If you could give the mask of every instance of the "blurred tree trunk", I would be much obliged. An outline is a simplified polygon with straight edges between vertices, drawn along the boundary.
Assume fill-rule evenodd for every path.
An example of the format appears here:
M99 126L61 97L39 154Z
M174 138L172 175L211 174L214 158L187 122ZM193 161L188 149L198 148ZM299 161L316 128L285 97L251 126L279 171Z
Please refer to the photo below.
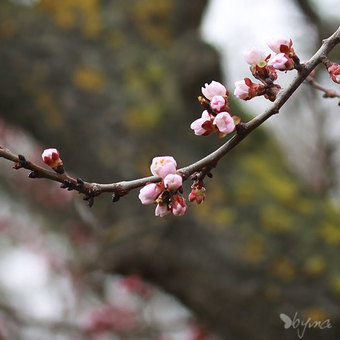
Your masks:
M339 313L339 306L318 283L309 282L308 285L302 278L299 282L287 283L280 283L274 278L270 276L264 266L261 267L246 265L240 259L236 260L226 256L227 248L233 246L227 242L233 242L224 237L221 241L221 235L188 220L180 226L175 223L170 222L161 229L153 228L106 247L96 263L100 263L101 269L127 274L137 274L156 284L177 297L196 314L205 325L222 339L251 339L255 340L278 339L291 339L296 337L296 329L285 330L279 317L279 313L285 313L293 317L295 313L303 310L310 303L310 299L321 302ZM335 339L339 337L339 329L335 328L324 330L307 330L308 339ZM336 326L340 320L333 317L330 322ZM301 321L304 315L300 314Z

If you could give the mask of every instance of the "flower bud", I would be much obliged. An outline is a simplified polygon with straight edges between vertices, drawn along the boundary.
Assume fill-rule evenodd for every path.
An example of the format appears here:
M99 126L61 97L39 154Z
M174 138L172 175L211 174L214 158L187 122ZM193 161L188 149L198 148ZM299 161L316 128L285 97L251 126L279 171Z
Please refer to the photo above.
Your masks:
M225 106L226 102L225 98L222 96L214 96L211 101L210 104L211 109L216 112L220 112Z
M269 48L274 52L277 53L284 53L288 55L288 54L292 52L294 53L294 51L292 48L292 40L288 38L284 37L280 37L270 40L268 43Z
M285 65L288 60L284 53L278 53L269 63L270 66L271 64L274 68L282 71L286 69Z
M164 179L164 185L167 190L175 192L177 190L182 186L182 182L183 182L182 176L181 176L177 174L168 174Z
M200 204L204 201L205 197L205 192L206 190L203 184L193 184L192 186L192 190L189 195L188 198L190 202L195 202L198 204Z
M180 194L173 196L172 206L171 204L171 210L172 214L176 216L180 216L184 215L187 209L187 205L186 205L184 197Z
M234 95L239 98L239 99L248 100L256 96L262 95L264 89L263 85L253 83L249 78L244 78L244 80L239 81L235 82L235 88Z
M216 81L213 81L209 84L205 83L205 87L202 87L201 89L202 93L207 99L212 100L213 97L216 96L225 96L227 93L227 91L225 87L220 83Z
M245 100L249 99L248 98L249 87L246 84L244 80L240 80L235 82L235 89L234 94L237 98Z
M162 188L161 185L154 183L147 183L140 191L139 196L138 196L142 203L143 204L153 204L156 199L160 194L162 192Z
M340 84L340 65L339 65L335 63L331 63L327 70L328 70L329 73L331 77L334 82Z
M57 149L53 148L48 148L50 149L45 149L42 154L42 158L45 164L52 168L54 170L59 173L63 173L64 172L63 163L59 156L59 152Z
M224 134L233 132L235 129L235 123L233 119L228 112L222 112L218 114L217 114L213 122L214 125L216 125L219 131Z
M162 178L164 178L169 174L175 174L177 169L177 164L174 158L170 156L160 156L162 157L157 157L153 158L152 163L150 167L150 169L153 175L158 176Z
M271 65L276 69L281 71L285 71L294 69L294 61L286 55L283 53L278 53L269 63L269 65Z

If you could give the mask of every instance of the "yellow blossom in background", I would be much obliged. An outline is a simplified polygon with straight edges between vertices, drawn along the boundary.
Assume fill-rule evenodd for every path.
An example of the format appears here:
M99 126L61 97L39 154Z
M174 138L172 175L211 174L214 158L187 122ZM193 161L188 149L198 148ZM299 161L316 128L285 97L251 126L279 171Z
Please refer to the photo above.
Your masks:
M64 0L60 1L42 0L38 3L39 8L50 13L58 26L65 30L71 30L78 27L84 35L89 38L93 38L97 36L101 29L100 6L100 0Z
M317 275L322 272L325 268L326 263L323 257L319 256L316 255L306 260L304 266L304 271L308 274L313 275Z
M328 243L334 245L340 245L340 226L338 225L339 226L336 225L325 221L321 224L320 233L323 239Z
M292 263L289 261L285 259L275 260L271 265L270 270L271 275L278 278L283 281L290 281L294 278L295 274L295 270Z
M75 71L75 72L73 76L73 81L76 86L81 89L90 92L97 93L101 92L105 84L105 78L103 74L99 70L92 68L82 65L84 66L79 66Z

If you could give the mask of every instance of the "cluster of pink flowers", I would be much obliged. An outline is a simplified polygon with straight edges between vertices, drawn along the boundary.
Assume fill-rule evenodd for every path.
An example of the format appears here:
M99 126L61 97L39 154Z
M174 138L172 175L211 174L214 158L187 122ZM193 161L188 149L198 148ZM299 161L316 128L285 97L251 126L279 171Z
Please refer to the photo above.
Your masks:
M213 81L209 84L206 83L204 87L202 87L202 93L205 98L201 97L198 98L201 104L205 109L200 118L194 121L190 126L196 135L206 136L216 131L219 137L224 137L226 134L231 133L235 130L235 126L240 120L238 116L233 116L229 113L228 92L222 84L216 81Z
M268 45L271 50L276 53L276 56L268 63L276 69L282 71L286 71L291 70L295 68L295 61L297 61L295 52L292 46L292 40L285 37L279 37L268 42Z
M174 158L170 156L163 156L159 157L155 157L152 162L150 168L153 175L161 177L162 179L160 183L147 183L140 191L139 198L143 204L157 204L154 215L162 217L170 213L176 216L181 216L186 212L187 206L184 198L182 194L183 193L182 182L183 182L182 177L177 173L177 164Z
M187 207L183 193L183 189L182 185L183 181L182 176L177 173L177 164L175 160L172 156L162 156L153 158L150 168L152 174L161 178L161 182L157 183L148 182L141 190L138 196L142 204L157 204L154 215L162 217L171 213L176 216L181 216L186 212ZM203 202L205 198L205 189L203 181L195 181L188 198L190 202L194 202L199 204Z
M250 69L253 75L256 79L260 80L262 84L255 84L248 78L235 82L235 88L234 95L240 99L249 100L257 96L265 95L263 96L271 101L274 101L281 87L273 82L277 79L277 74L276 70L285 71L291 70L295 68L299 61L292 47L292 43L291 39L285 38L279 38L269 42L268 45L273 52L277 53L270 61L271 54L267 55L265 51L255 48L252 49L244 54L245 61L250 65Z

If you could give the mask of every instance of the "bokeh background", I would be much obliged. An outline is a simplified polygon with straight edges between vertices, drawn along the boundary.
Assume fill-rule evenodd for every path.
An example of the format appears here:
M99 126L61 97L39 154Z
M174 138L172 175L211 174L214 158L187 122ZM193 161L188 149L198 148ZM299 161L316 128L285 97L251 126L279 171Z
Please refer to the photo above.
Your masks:
M61 190L55 182L28 179L25 170L14 171L8 161L1 160L0 173L0 339L121 339L192 340L215 339L297 339L296 329L284 329L278 314L297 315L302 320L330 320L332 329L306 329L305 339L340 339L340 182L340 161L339 108L337 100L326 99L306 85L301 88L282 112L255 132L223 159L206 182L208 198L200 207L191 205L185 217L155 218L153 206L141 206L136 190L112 205L109 195L97 197L90 210L78 195ZM254 46L265 48L267 39L278 34L290 35L300 59L308 59L326 38L339 26L340 12L338 1L288 0L281 4L273 1L169 0L0 0L0 144L39 163L42 150L47 147L58 147L68 172L89 181L107 183L149 175L150 160L156 155L173 155L180 167L192 163L225 142L215 136L195 137L188 126L202 111L196 99L203 84L214 79L223 82L233 93L233 82L250 75L241 53ZM244 104L231 97L231 112L246 121L269 105L259 98ZM338 89L321 67L316 77L328 87ZM280 85L288 85L292 75L280 75ZM339 63L340 51L337 47L329 57ZM189 194L190 183L184 188Z

